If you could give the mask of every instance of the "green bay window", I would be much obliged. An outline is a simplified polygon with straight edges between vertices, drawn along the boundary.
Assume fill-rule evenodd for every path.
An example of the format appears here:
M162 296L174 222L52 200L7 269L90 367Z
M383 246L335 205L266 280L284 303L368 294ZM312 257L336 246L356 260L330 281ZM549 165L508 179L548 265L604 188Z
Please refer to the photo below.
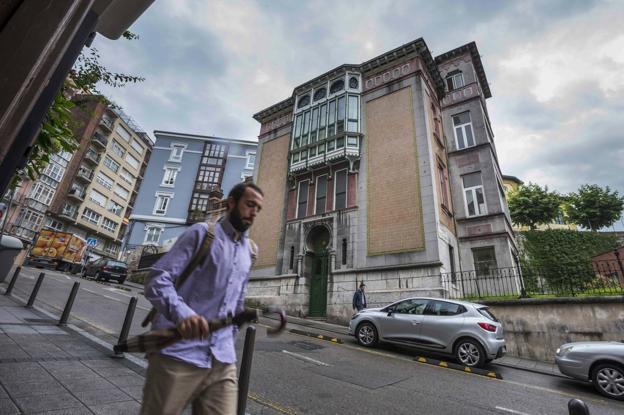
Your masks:
M334 135L335 135L336 127L335 123L336 121L336 100L333 100L329 102L328 124L327 136L330 137Z
M328 105L324 104L320 106L319 122L318 139L319 140L321 140L326 138L326 134L327 114L327 106Z
M293 148L297 148L300 147L301 126L303 116L300 114L296 116L295 122L294 133Z
M336 133L338 134L344 132L344 128L346 108L346 100L345 96L342 96L338 98L337 103L337 129Z
M347 131L352 132L357 132L358 128L359 108L358 97L354 95L349 95L348 100L348 112L347 127Z
M301 139L302 146L306 146L308 143L308 138L310 126L310 111L306 111L304 114L302 132L302 141Z
M312 111L311 129L310 134L310 143L315 143L317 140L318 120L319 116L319 108L315 107Z

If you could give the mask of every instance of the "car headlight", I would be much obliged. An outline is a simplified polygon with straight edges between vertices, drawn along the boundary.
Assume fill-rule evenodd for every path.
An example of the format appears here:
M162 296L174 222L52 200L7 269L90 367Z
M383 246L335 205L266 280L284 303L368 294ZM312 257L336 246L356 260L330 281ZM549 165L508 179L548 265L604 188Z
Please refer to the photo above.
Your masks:
M352 320L359 316L359 313L356 313L352 315L351 320Z
M556 355L562 357L569 353L573 348L573 346L569 346L565 347L561 347L556 350Z

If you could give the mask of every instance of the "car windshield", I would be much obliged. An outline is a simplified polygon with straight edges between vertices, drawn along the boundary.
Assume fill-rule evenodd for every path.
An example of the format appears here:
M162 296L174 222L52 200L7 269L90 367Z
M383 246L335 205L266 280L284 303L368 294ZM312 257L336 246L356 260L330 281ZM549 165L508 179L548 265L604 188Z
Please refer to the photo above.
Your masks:
M108 261L107 265L113 267L119 267L126 268L126 264L121 262L115 261Z
M491 320L497 322L499 321L493 314L489 309L488 307L482 307L484 308L479 308L477 309L479 313Z

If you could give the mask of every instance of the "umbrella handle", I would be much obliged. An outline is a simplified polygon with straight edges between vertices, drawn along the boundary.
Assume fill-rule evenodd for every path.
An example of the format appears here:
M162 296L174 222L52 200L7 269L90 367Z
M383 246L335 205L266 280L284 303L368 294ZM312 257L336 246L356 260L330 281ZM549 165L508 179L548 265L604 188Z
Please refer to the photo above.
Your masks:
M267 334L270 336L274 336L280 334L285 328L287 324L287 318L285 312L281 307L271 305L266 307L262 310L262 314L265 315L270 314L274 314L278 316L279 320L279 324L275 327L267 329Z

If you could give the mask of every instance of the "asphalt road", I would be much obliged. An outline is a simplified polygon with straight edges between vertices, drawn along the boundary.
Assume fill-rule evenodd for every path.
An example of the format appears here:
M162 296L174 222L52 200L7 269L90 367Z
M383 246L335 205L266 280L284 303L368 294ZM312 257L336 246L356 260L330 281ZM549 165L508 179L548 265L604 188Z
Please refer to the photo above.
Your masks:
M544 375L493 365L489 368L503 376L501 380L421 363L414 360L419 352L387 346L370 349L362 348L348 338L343 345L287 332L279 337L267 337L263 323L258 325L250 386L250 398L248 410L251 414L460 414L509 414L544 415L567 414L567 402L572 398L581 398L589 405L592 415L624 414L624 403L603 398L595 393L589 385L566 378ZM139 301L131 333L144 331L139 325L151 305L141 296L141 290L127 285L119 286L114 283L100 283L46 270L46 276L35 305L60 316L74 280L82 284L72 312L71 322L113 344L119 333L130 297L137 296ZM13 293L27 300L40 270L25 267ZM240 357L244 335L240 335L238 345Z

